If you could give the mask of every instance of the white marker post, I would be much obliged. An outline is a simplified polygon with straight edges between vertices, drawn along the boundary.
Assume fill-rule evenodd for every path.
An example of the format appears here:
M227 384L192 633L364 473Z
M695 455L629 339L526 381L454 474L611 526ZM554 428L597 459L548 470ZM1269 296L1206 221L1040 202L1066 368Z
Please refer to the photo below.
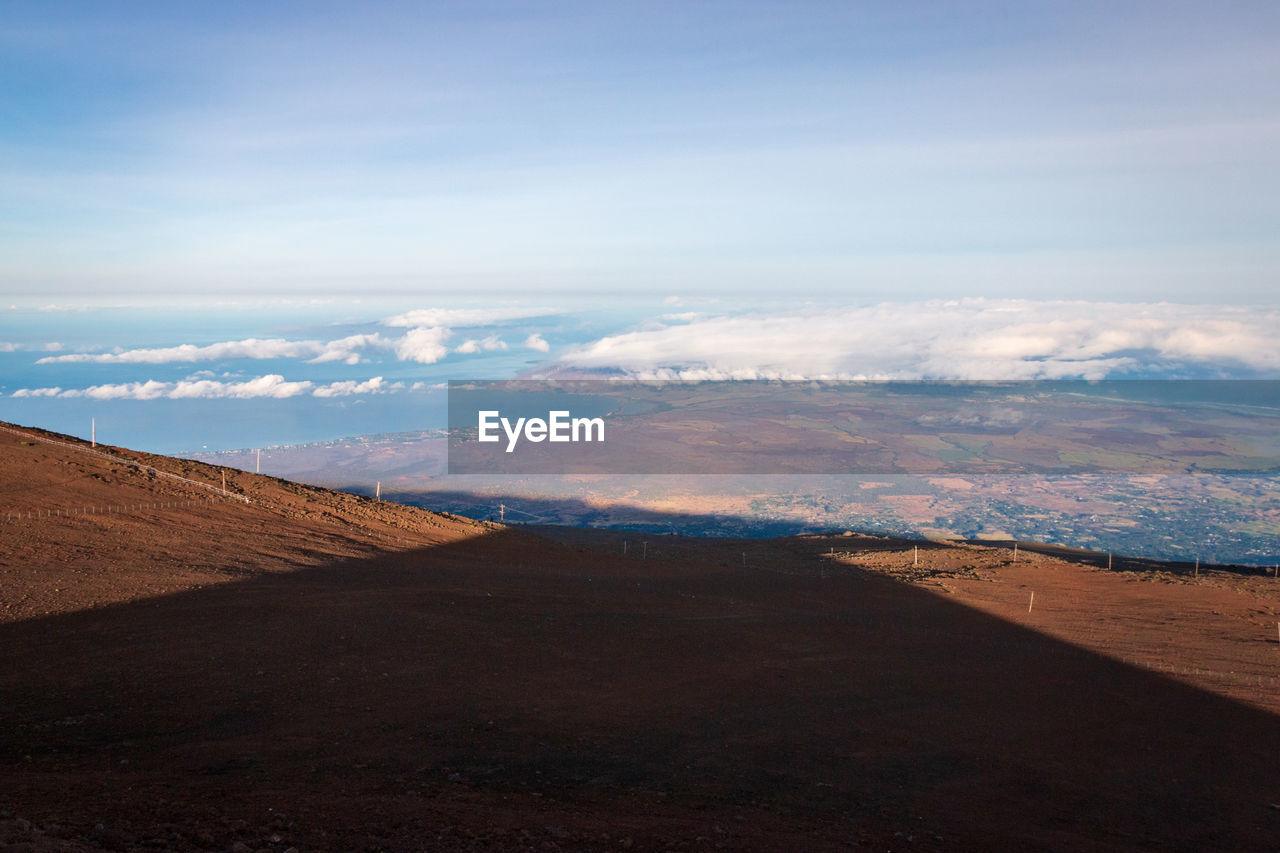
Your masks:
M1028 613L1032 612L1034 601L1034 590L1030 594L1030 599L1028 609Z
M1018 543L1015 541L1013 551L1013 561L1016 562L1018 558Z
M259 447L256 454L256 460L255 473L260 474L261 452Z
M377 480L375 490L375 498L377 501L381 501L380 494L381 490L381 486L380 481Z
M91 417L91 447L96 448L96 419Z

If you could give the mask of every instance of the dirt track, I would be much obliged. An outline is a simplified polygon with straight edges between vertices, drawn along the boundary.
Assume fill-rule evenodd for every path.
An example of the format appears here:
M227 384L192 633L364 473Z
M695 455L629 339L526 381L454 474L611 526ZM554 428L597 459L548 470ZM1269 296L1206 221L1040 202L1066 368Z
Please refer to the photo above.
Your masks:
M1172 574L1109 573L1040 554L1014 563L1003 549L923 548L913 569L909 543L838 536L753 543L650 538L646 559L621 555L619 534L551 530L560 541L235 473L229 486L254 502L8 523L0 531L0 715L0 842L41 850L779 849L1273 849L1280 834L1278 581L1209 572L1191 584ZM132 507L181 499L184 487L109 462L0 437L5 507L33 509L107 502ZM188 462L187 475L217 480L215 470Z

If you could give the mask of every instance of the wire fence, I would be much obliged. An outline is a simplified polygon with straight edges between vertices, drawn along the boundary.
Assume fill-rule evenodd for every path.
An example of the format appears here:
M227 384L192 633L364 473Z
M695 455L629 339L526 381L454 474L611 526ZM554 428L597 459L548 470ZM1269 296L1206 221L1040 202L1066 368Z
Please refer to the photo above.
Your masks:
M58 440L5 426L0 426L0 430L23 438L65 448L120 464L128 465L156 476L170 479L211 492L221 498L239 501L246 504L252 503L247 496L231 493L213 484L192 479L156 468L141 462L72 443Z
M6 512L3 521L9 522L55 518L66 518L125 513L152 510L185 508L216 503L221 500L237 497L233 495L219 496L182 501L174 501L147 503L114 504L99 506L88 506L73 508L38 509Z
M247 496L227 491L219 486L158 469L145 463L74 443L59 440L7 426L0 426L0 430L30 441L37 441L129 466L148 473L199 488L210 493L208 497L182 500L151 502L125 502L67 508L4 510L0 520L7 523L60 518L78 518L153 510L178 509L214 504L220 501L235 501L248 505L255 503ZM423 543L374 530L368 526L358 527L343 519L316 519L354 533L403 545L418 545ZM280 510L268 504L258 504L268 509Z

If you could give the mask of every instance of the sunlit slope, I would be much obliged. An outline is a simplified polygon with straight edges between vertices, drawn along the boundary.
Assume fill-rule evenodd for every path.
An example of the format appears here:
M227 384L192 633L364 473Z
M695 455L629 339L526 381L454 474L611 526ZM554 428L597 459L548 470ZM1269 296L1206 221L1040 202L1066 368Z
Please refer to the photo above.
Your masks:
M103 446L44 431L0 424L0 622L136 599L242 578L332 563L339 559L451 542L483 533L486 526L469 520L210 465Z

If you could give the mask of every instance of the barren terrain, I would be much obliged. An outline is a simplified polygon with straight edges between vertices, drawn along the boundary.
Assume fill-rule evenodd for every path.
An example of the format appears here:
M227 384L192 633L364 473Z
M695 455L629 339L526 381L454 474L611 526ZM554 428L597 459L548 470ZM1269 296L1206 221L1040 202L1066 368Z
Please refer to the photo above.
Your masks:
M83 443L23 430L0 432L0 847L33 850L374 850L1273 849L1280 834L1280 642L1280 580L1244 570L1123 561L1107 572L1103 554L997 546L927 544L849 534L747 542L484 524L210 466L106 448L116 459L86 453Z

